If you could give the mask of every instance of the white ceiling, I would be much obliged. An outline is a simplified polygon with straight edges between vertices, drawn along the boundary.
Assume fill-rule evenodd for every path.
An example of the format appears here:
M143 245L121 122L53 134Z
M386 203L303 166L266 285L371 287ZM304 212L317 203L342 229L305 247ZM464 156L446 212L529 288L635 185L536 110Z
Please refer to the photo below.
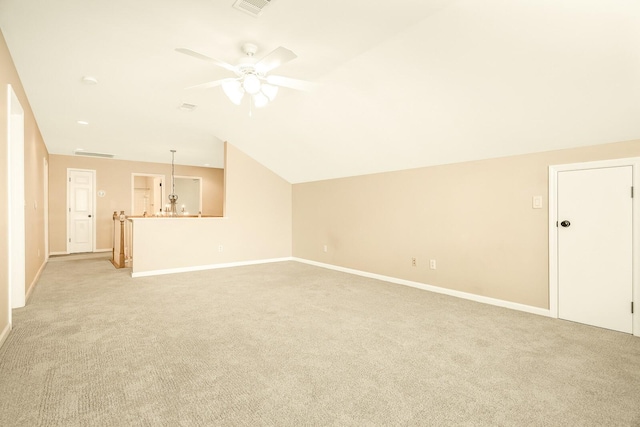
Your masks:
M176 164L222 167L221 141L228 141L292 183L635 139L640 138L640 0L392 0L273 0L258 19L231 7L234 0L0 0L0 24L50 154L70 154L77 149L114 154L120 159L170 163L170 149L176 149ZM305 93L283 88L273 103L249 116L249 105L234 106L219 88L186 91L182 88L229 76L230 71L174 51L182 46L235 65L242 55L240 47L245 41L258 44L257 58L282 45L299 56L272 73L317 82L316 88ZM100 84L93 86L81 83L83 76L95 76ZM177 108L184 102L199 106L190 113ZM87 120L88 126L77 125L76 120Z

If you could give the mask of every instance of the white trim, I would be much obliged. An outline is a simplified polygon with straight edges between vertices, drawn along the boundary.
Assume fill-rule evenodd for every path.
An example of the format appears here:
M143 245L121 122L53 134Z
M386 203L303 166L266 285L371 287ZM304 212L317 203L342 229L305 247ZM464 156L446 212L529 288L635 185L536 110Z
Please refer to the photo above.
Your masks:
M633 241L632 255L633 263L633 277L632 292L635 305L635 312L633 316L633 335L640 336L640 288L640 262L637 261L640 253L640 157L626 158L549 166L549 222L548 226L549 240L549 313L551 317L558 318L558 284L557 221L557 178L558 172L625 166L631 166L633 170L633 183L635 193L632 201Z
M49 179L48 175L49 171L48 159L44 156L43 161L43 205L44 227L44 261L46 262L49 258L50 251L49 250L49 216L48 212L49 208Z
M69 254L70 234L70 203L69 201L70 171L90 172L92 175L92 192L93 202L91 218L92 226L92 252L96 252L96 240L97 236L96 229L97 194L96 190L97 186L96 177L96 170L75 168L67 168L66 197L66 222L67 226L66 241L66 253Z
M35 276L28 289L26 293L26 297L25 298L26 302L28 302L32 293L35 288L40 277L44 269L48 262L44 261Z
M549 317L549 310L541 308L513 302L498 299L449 289L426 284L372 273L314 261L295 257L285 257L279 258L207 265L141 272L130 274L134 278L205 270L244 266L287 261L293 261L333 270L411 287L417 288L423 290L496 306L542 316Z
M50 252L50 256L66 255L70 255L70 253L68 252L62 251L59 251L55 252ZM110 252L114 249L112 248L108 248L104 249L97 249L92 252L94 253L101 253Z
M0 348L1 348L8 337L10 332L12 328L10 323L6 325L4 329L0 334Z
M549 309L550 317L554 318L558 318L558 277L557 258L558 254L557 249L557 229L556 225L557 217L557 170L554 169L554 165L549 167L548 190L548 243L549 245L548 249L549 259L548 263L549 267Z
M7 190L8 202L7 206L8 218L7 224L8 254L8 288L9 294L8 299L10 309L24 307L26 302L25 297L26 277L25 273L26 257L26 228L25 217L26 211L25 188L25 127L24 110L10 83L7 87L7 172L8 186ZM9 324L13 315L9 309Z
M234 267L245 266L287 261L291 261L294 259L290 257L285 257L283 258L278 258L237 262L205 265L161 270L156 270L134 273L132 271L131 277L135 278L140 277L144 277L168 274L180 273L198 271Z
M402 279L377 274L333 265L294 257L293 260L299 262L342 272L402 285L437 293L482 303L534 314L549 317L549 310L537 307L522 304L454 290Z

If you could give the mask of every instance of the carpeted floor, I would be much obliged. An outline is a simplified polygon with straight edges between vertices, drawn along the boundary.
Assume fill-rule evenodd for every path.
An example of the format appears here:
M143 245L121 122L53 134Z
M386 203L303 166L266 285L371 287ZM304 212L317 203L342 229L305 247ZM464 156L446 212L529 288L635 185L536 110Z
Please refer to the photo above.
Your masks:
M49 262L27 307L13 311L14 329L0 351L0 426L640 426L640 339L628 335L481 304L293 262L287 262L136 279L129 278L129 270L116 270L105 258Z

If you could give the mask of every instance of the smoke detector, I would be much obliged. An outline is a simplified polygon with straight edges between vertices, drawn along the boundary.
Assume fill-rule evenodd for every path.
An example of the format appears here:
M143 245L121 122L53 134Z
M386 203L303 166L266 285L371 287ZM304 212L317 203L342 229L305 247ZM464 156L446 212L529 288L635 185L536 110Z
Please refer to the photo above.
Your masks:
M236 9L240 10L253 16L257 17L261 15L264 8L271 3L272 0L236 0L233 6Z

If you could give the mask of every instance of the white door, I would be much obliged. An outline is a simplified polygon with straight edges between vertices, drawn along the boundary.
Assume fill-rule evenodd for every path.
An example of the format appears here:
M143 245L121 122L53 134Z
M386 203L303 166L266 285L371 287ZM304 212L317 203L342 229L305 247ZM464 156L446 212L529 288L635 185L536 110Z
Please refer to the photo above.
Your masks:
M68 169L68 176L69 224L68 253L93 252L94 220L93 216L94 186L94 171Z
M631 308L633 283L632 190L632 165L558 172L557 184L558 254L558 317L564 319L623 332L631 333L633 318Z

